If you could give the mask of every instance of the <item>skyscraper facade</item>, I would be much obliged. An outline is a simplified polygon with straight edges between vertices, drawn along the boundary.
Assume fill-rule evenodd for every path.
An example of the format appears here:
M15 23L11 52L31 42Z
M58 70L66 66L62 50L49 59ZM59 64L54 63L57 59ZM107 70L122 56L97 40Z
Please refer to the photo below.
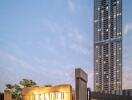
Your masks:
M94 0L94 87L95 91L110 92L113 90L122 90L122 0Z

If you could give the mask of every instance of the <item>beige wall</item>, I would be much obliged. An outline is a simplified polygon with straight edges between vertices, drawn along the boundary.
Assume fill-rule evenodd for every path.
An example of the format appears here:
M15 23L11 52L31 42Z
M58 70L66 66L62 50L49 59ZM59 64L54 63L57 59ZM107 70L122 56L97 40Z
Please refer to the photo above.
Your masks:
M12 94L10 90L5 90L4 93L4 100L12 100Z

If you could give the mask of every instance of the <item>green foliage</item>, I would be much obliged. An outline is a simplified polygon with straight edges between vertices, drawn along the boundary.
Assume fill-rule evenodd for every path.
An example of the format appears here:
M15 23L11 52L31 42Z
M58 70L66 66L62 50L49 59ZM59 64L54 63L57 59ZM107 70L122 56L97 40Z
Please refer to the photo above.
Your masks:
M20 81L20 85L24 86L22 87L27 87L36 86L36 83L31 80L23 79L24 80Z
M52 85L45 85L45 87L52 87Z
M23 80L18 83L20 84L13 84L15 85L10 84L6 84L6 89L7 89L11 90L12 94L12 96L13 100L22 100L22 96L21 93L23 88L28 87L36 86L36 83L34 81L26 79L23 79Z
M101 90L101 85L96 85L96 92L100 92Z
M14 86L10 84L6 84L6 89L12 89L13 87Z

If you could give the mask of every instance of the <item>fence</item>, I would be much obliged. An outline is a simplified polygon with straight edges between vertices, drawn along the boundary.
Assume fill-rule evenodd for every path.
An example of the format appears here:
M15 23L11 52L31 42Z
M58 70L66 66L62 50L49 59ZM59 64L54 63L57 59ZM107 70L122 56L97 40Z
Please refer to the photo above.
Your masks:
M111 94L99 93L93 92L91 93L91 97L92 99L103 100L132 100L132 96L118 95Z

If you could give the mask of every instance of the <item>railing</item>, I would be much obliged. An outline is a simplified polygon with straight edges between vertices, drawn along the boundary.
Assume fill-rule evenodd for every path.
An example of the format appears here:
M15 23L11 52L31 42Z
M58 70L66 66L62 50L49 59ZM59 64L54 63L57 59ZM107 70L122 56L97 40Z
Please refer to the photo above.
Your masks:
M132 100L132 96L118 95L111 94L101 93L91 92L91 97L92 99L101 100Z

